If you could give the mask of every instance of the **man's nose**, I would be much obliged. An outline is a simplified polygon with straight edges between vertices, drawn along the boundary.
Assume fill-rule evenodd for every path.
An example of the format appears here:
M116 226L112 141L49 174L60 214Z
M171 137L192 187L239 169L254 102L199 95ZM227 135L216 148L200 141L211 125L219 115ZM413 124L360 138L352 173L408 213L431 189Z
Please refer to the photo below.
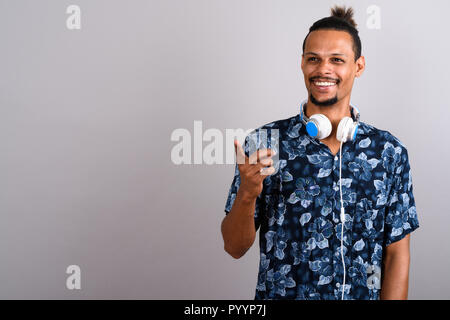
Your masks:
M323 60L318 64L317 69L316 71L320 74L327 75L332 74L333 68L332 64L325 60Z

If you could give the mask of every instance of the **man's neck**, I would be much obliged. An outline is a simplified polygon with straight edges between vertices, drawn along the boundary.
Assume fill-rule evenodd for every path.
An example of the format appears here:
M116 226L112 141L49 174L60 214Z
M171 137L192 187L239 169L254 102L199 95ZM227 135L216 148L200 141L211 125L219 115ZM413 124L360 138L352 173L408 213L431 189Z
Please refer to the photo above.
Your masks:
M312 115L318 113L324 114L330 121L332 125L332 134L336 132L338 125L342 118L346 117L351 117L350 107L349 103L349 99L343 99L335 104L330 106L323 106L325 107L314 105L309 99L306 105L305 115L309 118Z
M347 117L345 116L351 117L350 107L349 103L349 99L342 99L342 100L333 105L323 107L314 105L309 99L306 106L305 114L308 118L312 115L318 113L324 114L330 121L332 125L332 130L330 134L327 138L319 140L326 144L334 155L336 154L339 149L339 142L336 137L337 127L342 118Z

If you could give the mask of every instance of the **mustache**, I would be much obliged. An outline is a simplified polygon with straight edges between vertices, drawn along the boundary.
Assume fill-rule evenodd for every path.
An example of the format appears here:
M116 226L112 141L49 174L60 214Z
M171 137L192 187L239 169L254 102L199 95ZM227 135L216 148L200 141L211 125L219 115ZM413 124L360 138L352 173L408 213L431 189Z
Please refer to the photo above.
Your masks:
M313 77L309 79L311 83L312 82L316 80L318 80L327 81L328 80L336 82L337 85L340 81L341 80L333 78L327 77Z

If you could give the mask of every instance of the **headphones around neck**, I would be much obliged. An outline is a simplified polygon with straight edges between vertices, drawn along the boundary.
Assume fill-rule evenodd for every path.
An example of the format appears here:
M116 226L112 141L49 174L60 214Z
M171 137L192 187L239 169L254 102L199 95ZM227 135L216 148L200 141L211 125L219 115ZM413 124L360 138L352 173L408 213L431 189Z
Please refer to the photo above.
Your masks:
M300 119L306 126L307 133L312 137L319 139L323 139L329 136L332 130L332 126L330 120L323 114L314 114L308 118L304 113L304 107L308 100L304 100L301 104L301 108ZM359 125L360 114L357 108L350 104L351 108L351 111L356 120L355 122L351 117L345 117L341 119L338 126L336 136L337 140L341 142L351 141L355 139L357 133L357 129Z

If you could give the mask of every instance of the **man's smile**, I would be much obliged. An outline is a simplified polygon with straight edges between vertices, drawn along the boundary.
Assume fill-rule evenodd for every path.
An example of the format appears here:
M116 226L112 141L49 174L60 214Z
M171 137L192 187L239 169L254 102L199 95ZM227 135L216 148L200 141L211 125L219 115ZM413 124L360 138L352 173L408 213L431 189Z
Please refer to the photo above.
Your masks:
M319 92L323 92L325 93L330 91L336 86L338 81L334 80L328 80L330 79L324 80L320 79L316 79L316 80L311 81L312 85L312 87L316 89Z

